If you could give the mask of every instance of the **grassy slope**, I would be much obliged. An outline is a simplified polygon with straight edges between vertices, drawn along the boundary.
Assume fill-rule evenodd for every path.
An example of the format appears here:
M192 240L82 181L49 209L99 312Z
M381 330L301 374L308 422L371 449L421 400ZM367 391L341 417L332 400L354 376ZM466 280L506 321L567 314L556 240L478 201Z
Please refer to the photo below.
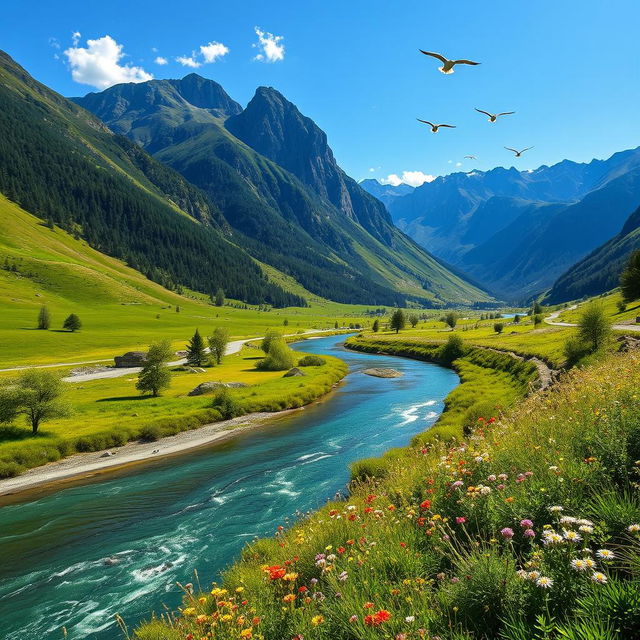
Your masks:
M599 302L612 323L619 324L623 324L635 321L636 317L640 316L640 300L635 301L628 304L626 310L622 312L618 311L617 304L621 299L621 295L618 291L594 299ZM577 323L583 311L582 307L590 301L586 303L581 303L577 309L563 311L558 318L558 321Z
M182 609L169 626L157 621L144 626L135 633L140 640L176 640L188 637L237 638L243 628L248 636L272 640L296 637L337 640L440 637L447 640L498 638L505 640L582 639L618 640L636 638L639 625L640 537L627 528L640 520L640 501L632 493L640 468L640 354L614 354L595 367L571 372L552 393L532 395L495 424L478 430L465 446L451 449L437 442L428 447L409 447L398 457L383 482L354 485L348 502L332 503L288 531L250 545L223 578L226 592L204 592L202 601L187 595ZM590 557L607 582L601 585L593 581L594 568L583 572L571 568L570 560ZM558 523L562 515L593 521L593 532L578 531L579 523ZM546 527L560 532L560 544L542 545L540 537ZM524 537L521 519L532 519L533 539ZM605 561L595 552L603 547L614 550L614 561ZM285 569L272 580L264 568L281 566ZM562 536L563 529L580 534L574 544ZM540 574L551 579L549 589L535 583ZM378 614L377 624L368 624L365 616ZM565 509L558 515L549 509L556 504ZM236 603L232 617L222 617Z
M18 273L0 268L0 302L5 310L0 316L0 368L21 365L85 361L111 357L127 350L144 348L149 342L161 338L172 339L176 348L182 348L197 326L207 333L216 325L226 325L234 337L262 336L268 327L282 326L285 317L290 323L287 331L294 332L298 329L332 327L337 318L341 324L358 321L365 307L337 304L317 298L312 300L312 307L284 309L260 312L255 309L217 308L207 304L203 296L184 297L167 290L116 260L94 250L83 241L75 239L59 228L49 229L37 219L0 195L0 267L8 260L9 264L17 264ZM49 307L53 321L52 329L59 329L68 313L76 312L84 324L79 333L34 330L39 309L44 303ZM271 268L269 275L286 283L286 277Z

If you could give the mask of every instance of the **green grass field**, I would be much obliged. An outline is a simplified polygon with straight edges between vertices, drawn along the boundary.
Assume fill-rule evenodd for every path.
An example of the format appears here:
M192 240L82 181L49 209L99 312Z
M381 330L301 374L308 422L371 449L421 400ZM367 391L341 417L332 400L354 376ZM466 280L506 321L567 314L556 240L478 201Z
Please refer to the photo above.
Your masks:
M619 312L617 305L621 300L621 294L617 291L610 294L594 299L601 304L606 314L614 324L624 324L634 320L640 316L640 301L635 301L626 305L626 311ZM563 311L558 318L559 321L575 323L579 318L585 303L580 303L577 309Z

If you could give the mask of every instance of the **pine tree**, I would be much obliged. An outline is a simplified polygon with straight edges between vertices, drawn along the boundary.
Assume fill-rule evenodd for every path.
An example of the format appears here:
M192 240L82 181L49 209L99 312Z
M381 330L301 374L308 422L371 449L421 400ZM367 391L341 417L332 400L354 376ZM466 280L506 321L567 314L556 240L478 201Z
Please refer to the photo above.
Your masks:
M378 332L379 330L379 320L376 318L373 323L372 328L373 332Z
M82 326L81 320L76 314L72 313L65 320L63 324L63 328L72 332L79 330Z
M405 315L402 309L396 309L393 314L390 321L390 328L395 330L397 334L401 329L405 329L406 321Z
M49 330L51 323L51 318L50 313L47 307L43 305L40 309L38 317L38 330Z
M640 249L632 254L626 267L621 275L620 284L622 294L624 303L628 303L640 298Z
M218 288L216 292L214 301L216 306L220 307L224 305L225 299L225 293L223 289L222 288Z
M189 365L200 367L207 361L207 357L204 341L197 328L194 334L187 346L187 355L186 360Z

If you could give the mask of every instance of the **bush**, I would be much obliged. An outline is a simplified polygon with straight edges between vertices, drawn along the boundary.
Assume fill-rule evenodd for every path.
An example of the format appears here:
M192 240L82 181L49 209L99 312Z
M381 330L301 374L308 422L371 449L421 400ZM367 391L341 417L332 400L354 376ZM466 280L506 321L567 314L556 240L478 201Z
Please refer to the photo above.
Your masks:
M257 363L256 368L265 371L277 371L288 370L295 366L295 354L287 345L284 339L280 337L271 341L267 357Z
M566 360L566 367L573 367L581 360L590 353L589 347L577 337L571 337L566 342L564 348L564 353Z
M226 387L222 387L217 391L212 400L211 407L218 410L223 419L230 419L244 414L245 412L243 406Z
M307 355L298 361L298 366L306 367L309 366L323 366L325 363L324 359L318 356L312 355Z
M282 334L275 330L270 330L266 332L266 333L263 339L262 339L260 347L265 354L268 354L272 342L282 338Z
M499 334L502 333L502 332L504 328L504 324L502 323L494 323L494 331Z
M451 335L446 342L440 349L438 353L439 359L448 364L450 364L457 359L464 356L467 350L462 339L459 335Z
M140 432L140 439L146 442L153 442L158 440L163 436L162 429L157 425L145 425Z

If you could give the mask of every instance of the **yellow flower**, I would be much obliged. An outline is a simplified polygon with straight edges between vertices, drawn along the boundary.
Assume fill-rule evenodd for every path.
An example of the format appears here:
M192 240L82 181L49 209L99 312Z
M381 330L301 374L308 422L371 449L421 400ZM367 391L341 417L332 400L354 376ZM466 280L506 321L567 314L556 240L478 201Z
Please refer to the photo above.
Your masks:
M232 621L233 617L233 616L229 614L225 614L221 616L220 619L223 622L228 622Z
M321 615L315 615L311 620L312 625L314 626L318 626L324 622L324 617Z
M294 594L290 593L283 597L283 601L289 603L293 602L296 598L296 597Z
M205 597L200 597L198 601L199 601L200 604L205 604L207 600L207 598Z
M284 575L282 579L286 581L294 581L298 578L298 573L292 572Z
M195 615L196 611L195 607L189 607L183 610L183 615L188 616L190 616Z
M242 593L244 591L244 587L240 586L235 589L236 594L237 593Z
M240 634L240 637L246 639L250 639L252 636L252 629L251 627L249 628L243 629Z
M211 595L213 595L215 597L221 596L227 593L227 589L215 588L211 591Z
M207 616L203 614L196 616L196 623L201 624L205 624L203 623L207 620Z

